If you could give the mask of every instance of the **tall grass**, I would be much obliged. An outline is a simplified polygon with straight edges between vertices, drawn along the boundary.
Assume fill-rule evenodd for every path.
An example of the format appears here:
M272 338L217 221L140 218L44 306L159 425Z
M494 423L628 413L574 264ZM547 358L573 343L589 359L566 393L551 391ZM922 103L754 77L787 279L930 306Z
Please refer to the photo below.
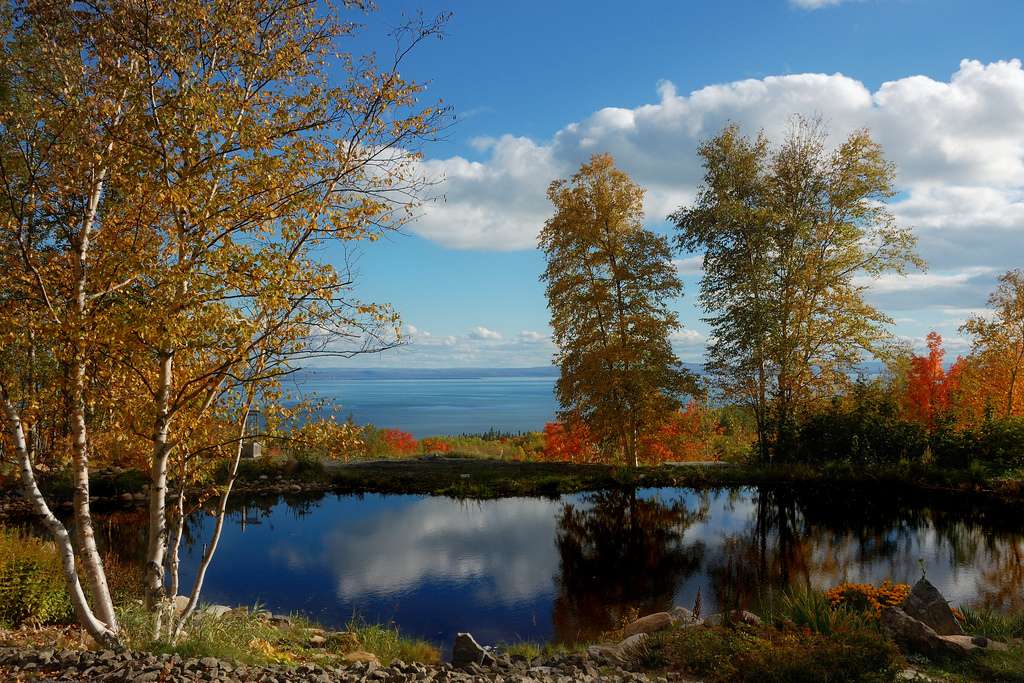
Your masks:
M988 637L997 640L1004 640L1012 638L1024 638L1024 612L1013 615L1006 614L995 610L989 607L977 608L972 608L961 606L959 609L963 617L962 625L965 631L971 635Z
M874 626L875 622L866 613L843 606L833 606L824 594L809 587L797 587L791 588L776 599L772 596L762 600L763 606L762 611L767 621L778 624L790 623L800 628L827 636Z

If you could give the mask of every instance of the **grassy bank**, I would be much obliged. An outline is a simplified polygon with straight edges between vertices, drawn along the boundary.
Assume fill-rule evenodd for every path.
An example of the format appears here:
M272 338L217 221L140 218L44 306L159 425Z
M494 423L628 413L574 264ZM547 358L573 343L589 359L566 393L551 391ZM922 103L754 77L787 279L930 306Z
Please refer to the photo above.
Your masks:
M706 464L695 463L628 468L605 465L539 462L519 462L487 459L446 457L442 458L384 461L325 465L323 476L335 491L346 493L370 492L428 494L470 498L496 498L510 496L547 496L611 488L656 487L718 487L760 485L810 484L852 486L889 486L940 493L964 494L1013 500L1024 498L1024 477L993 477L977 471L943 470L910 465L902 466L855 467L835 464L816 467L805 465L764 466L714 463Z
M210 656L252 665L315 663L321 665L336 665L371 654L384 666L395 660L432 664L441 661L438 647L424 640L406 637L392 624L371 624L358 619L351 620L342 631L328 631L301 615L290 615L287 620L271 619L269 613L256 607L235 609L217 617L199 609L187 624L184 637L174 644L151 639L151 616L142 608L138 593L141 583L138 570L117 565L113 557L108 557L107 564L125 645L132 649L198 658ZM89 646L91 641L80 632L73 634L74 616L54 545L17 531L0 526L0 643L45 646L59 641L66 647Z

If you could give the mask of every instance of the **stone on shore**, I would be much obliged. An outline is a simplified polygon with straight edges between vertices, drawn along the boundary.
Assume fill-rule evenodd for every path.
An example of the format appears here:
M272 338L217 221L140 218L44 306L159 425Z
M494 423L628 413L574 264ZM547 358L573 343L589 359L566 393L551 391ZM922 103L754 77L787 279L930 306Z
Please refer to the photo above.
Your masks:
M452 664L456 666L466 666L471 664L482 665L492 665L496 659L490 653L477 643L470 633L458 633L453 644L452 659Z
M636 620L624 627L622 632L624 637L628 637L638 634L649 634L667 629L673 625L673 620L671 616L668 612L657 612L640 618Z
M913 587L901 608L907 615L924 623L940 635L964 635L963 630L944 597L936 587L924 578L921 578Z
M686 626L699 625L704 622L694 615L693 611L681 606L674 606L668 613L672 620L672 624L676 626Z
M217 604L206 607L203 611L204 613L214 618L220 618L232 611L233 608L223 605L215 605Z

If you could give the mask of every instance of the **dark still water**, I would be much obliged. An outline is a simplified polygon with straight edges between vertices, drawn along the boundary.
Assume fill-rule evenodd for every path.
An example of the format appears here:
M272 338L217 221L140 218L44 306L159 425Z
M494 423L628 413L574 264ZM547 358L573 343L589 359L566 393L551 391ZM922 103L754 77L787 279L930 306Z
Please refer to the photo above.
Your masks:
M808 583L825 588L843 581L917 580L922 561L928 577L954 603L1024 608L1024 535L1014 516L1003 511L971 507L944 507L901 498L889 492L842 492L745 488L728 490L656 489L576 495L555 499L508 499L470 503L442 497L374 495L252 499L237 503L207 578L203 601L231 605L260 603L278 614L300 610L330 626L342 627L354 613L370 621L395 621L404 632L447 644L459 630L470 630L484 643L538 640L572 641L612 627L633 608L644 614L677 604L692 605L699 589L705 615L725 606L751 606L766 589ZM190 518L182 584L188 586L214 520L202 512ZM110 544L123 550L135 547L140 527L121 521L103 525Z

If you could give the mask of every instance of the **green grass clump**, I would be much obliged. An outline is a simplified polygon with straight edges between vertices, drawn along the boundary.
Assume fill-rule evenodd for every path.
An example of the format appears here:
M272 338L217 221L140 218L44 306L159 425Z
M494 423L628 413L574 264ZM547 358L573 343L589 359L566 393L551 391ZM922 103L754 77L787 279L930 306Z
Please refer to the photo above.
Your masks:
M56 547L53 543L40 540L16 530L0 527L0 626L17 627L24 623L39 624L66 623L74 619L73 610L67 590Z
M874 622L866 613L843 606L833 606L824 594L809 587L792 587L776 599L771 599L768 606L761 610L765 620L780 626L788 625L825 635L874 627Z
M676 629L652 635L639 657L639 663L649 668L677 671L700 677L711 683L821 683L878 683L894 680L898 669L896 648L874 628L835 631L830 636L800 628L755 627L741 626L736 628L725 627Z
M410 638L401 635L397 627L392 624L368 624L358 618L354 618L347 624L347 630L356 634L361 649L375 655L384 666L395 660L432 664L440 663L440 652L436 646L425 640Z

